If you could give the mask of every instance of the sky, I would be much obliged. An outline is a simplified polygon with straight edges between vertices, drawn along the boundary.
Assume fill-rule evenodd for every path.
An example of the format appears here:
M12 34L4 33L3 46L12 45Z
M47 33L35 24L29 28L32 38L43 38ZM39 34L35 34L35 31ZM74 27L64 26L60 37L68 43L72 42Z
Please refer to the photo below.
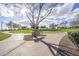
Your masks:
M71 21L72 19L75 19L75 16L76 14L79 14L79 3L64 3L63 5L59 5L56 7L53 8L53 10L52 10L52 15L48 16L44 21L40 23L40 27L41 25L45 25L45 26L49 27L49 24L51 24L51 23L60 24L60 26L63 26L62 23L64 23L64 26L69 26L69 21ZM26 9L26 7L23 6L23 8L22 9L19 9L19 8L14 8L12 5L12 4L10 4L9 5L7 4L5 5L5 4L0 4L0 26L2 21L4 22L3 28L6 29L7 27L6 25L7 22L9 22L10 20L20 24L22 23L23 25L28 25L29 26L28 24L30 23L28 23L29 22L28 20L27 17L25 17L25 11L28 11L29 12L29 10L28 9ZM46 7L44 9L44 11L41 13L44 14L44 12L46 12L46 9L45 9ZM65 22L68 22L66 25ZM24 23L26 21L26 23ZM10 6L10 7L9 7ZM23 22L23 23L22 22ZM24 24L23 23L24 23Z

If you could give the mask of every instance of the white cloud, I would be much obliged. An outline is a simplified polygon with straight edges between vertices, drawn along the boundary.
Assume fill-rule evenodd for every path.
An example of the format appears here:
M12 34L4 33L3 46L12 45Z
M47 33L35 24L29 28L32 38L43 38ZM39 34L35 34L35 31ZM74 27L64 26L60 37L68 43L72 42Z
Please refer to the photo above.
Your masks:
M13 17L14 15L13 11L9 10L4 11L6 10L2 10L1 12L1 16L8 17Z
M77 9L73 10L69 17L71 19L75 19L77 17L75 17L78 13L79 15L79 8L75 8Z
M72 12L77 13L78 12L79 14L79 8L77 8Z
M53 11L52 15L54 18L58 18L59 16L59 18L64 17L68 17L68 16L71 12L73 8L74 4L68 3L70 4L65 4L62 6L54 8Z
M69 3L69 4L64 4L63 6L59 6L54 8L51 16L47 17L47 19L43 21L42 23L44 25L52 23L53 22L56 23L56 24L62 21L58 21L58 20L56 20L58 18L62 19L62 18L72 18L72 17L75 18L74 15L78 14L79 13L79 9L78 8L73 11L72 11L74 4ZM1 16L4 16L4 17L13 17L13 16L16 16L14 15L14 12L20 12L21 15L25 15L25 12L29 13L31 11L27 8L25 6L24 7L22 7L22 9L17 9L15 8L15 10L11 10L14 9L14 7L12 6L11 9L10 8L9 9L6 7L4 5L0 4L0 13L1 13ZM45 15L46 12L46 10L42 11L42 13L40 14ZM56 19L55 20L50 20L48 18ZM37 13L37 10L36 13ZM37 16L37 14L36 15ZM16 10L16 11L15 11ZM19 14L19 13L18 13ZM24 22L24 21L23 22Z
M74 5L75 4L65 4L59 9L58 14L62 16L62 15L67 14L69 14L71 11Z
M56 19L60 18L58 19L67 18L65 19L64 20L68 20L71 16L72 15L72 11L74 4L64 4L61 8L61 6L54 8L53 9L52 15L48 17L47 18L47 19L42 22L44 26L45 25L48 24L48 25L52 23L59 24L63 21L63 20L58 20L60 21L56 20ZM52 18L52 20L49 20L49 18ZM77 11L79 10L75 11L78 13ZM54 19L55 19L55 20L54 21Z
M47 11L45 10L44 9L41 13L42 17L43 16L45 15Z
M13 21L13 22L22 26L25 26L30 27L30 22L25 19L24 19L17 21Z
M14 12L6 7L4 5L0 4L0 10L1 16L8 17L13 17L14 16Z
M25 16L27 12L28 14L30 12L30 10L26 8L22 8L20 12L21 14Z
M57 20L53 20L45 19L44 21L40 23L40 27L42 24L42 26L46 25L45 26L49 27L50 24L54 23L55 24L59 24L61 22Z
M66 4L68 3L64 4L63 6L60 6L53 8L52 13L52 15L46 18L58 19L57 18L63 19L61 18L67 18L71 17L72 13L72 10L74 6L74 2L72 5L72 3Z

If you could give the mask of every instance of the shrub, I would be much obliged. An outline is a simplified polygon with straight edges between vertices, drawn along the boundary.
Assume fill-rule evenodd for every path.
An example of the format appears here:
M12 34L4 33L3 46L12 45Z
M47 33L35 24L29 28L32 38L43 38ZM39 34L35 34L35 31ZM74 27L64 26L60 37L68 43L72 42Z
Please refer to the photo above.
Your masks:
M79 30L74 30L76 31L72 31L68 32L68 35L72 42L78 47L79 47Z

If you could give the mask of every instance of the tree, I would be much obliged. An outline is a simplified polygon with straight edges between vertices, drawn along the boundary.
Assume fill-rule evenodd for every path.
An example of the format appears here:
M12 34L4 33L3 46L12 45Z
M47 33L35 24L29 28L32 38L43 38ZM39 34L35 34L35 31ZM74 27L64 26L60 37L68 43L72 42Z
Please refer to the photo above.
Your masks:
M39 28L48 28L46 26L42 26Z
M49 27L53 29L57 29L57 24L53 23L52 24L51 23Z
M67 27L65 26L69 23L66 21L62 21L60 24L61 27Z
M14 30L19 29L19 26L21 25L14 23L12 23L12 26Z
M23 31L24 30L28 28L26 26L22 26Z
M7 25L9 30L12 30L13 26L12 27L13 22L11 21L10 21L5 25Z
M5 22L1 21L1 30L3 30L3 23Z
M58 4L48 4L40 3L38 4L24 4L26 8L27 7L29 10L29 12L26 12L26 15L29 20L30 20L30 24L33 30L34 30L33 35L35 37L36 37L41 34L39 32L38 29L39 31L39 26L40 22L42 22L45 18L46 20L46 16L47 17L51 14L53 7L54 7ZM45 10L46 7L46 12Z
M13 21L9 21L6 25L8 26L9 30L16 30L14 29L19 28L19 24L14 23Z
M20 4L13 4L14 7L22 9L24 7L26 8L23 10L23 13L25 13L25 15L29 20L30 21L30 24L34 32L33 33L35 37L38 36L39 34L38 34L39 32L38 30L39 30L39 24L40 24L40 22L41 22L44 20L51 14L54 7L56 7L56 6L58 3L50 3L49 5L48 3L23 3L23 4L20 3ZM26 9L26 10L25 9ZM25 12L24 12L25 11ZM36 34L37 33L37 34Z

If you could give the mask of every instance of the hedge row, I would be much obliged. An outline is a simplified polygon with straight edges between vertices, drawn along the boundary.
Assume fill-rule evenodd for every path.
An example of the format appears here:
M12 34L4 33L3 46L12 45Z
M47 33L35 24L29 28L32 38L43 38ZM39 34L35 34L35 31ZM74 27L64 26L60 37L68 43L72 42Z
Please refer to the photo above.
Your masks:
M76 46L77 47L79 48L79 30L74 30L76 31L72 31L68 32L68 35L71 40Z

